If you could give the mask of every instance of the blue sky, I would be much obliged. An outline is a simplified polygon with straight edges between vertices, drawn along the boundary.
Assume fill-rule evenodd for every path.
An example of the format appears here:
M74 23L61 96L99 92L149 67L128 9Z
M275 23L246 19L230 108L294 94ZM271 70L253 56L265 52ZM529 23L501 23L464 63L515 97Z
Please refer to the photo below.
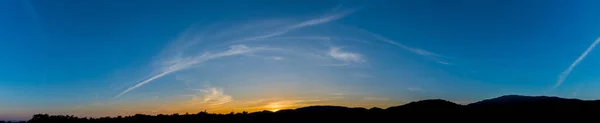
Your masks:
M156 0L132 1L103 0L93 1L61 0L55 1L15 0L0 2L0 99L0 119L25 120L35 113L70 114L81 116L110 116L140 113L154 114L159 113L192 112L207 110L214 112L273 110L319 104L370 107L385 107L422 99L440 98L462 103L466 103L507 94L546 95L597 100L600 77L600 57L592 45L600 35L600 9L595 1L517 1L477 1L473 0L449 1L264 1L160 1Z

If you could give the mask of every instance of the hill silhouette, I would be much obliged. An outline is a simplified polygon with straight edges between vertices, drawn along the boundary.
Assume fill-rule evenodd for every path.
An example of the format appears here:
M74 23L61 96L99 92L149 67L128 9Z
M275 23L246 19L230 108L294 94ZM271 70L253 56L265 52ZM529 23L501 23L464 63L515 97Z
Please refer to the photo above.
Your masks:
M449 101L438 99L434 99L430 100L424 100L420 101L412 102L409 103L404 105L391 107L385 110L392 112L405 112L409 113L418 112L429 112L427 113L436 112L455 112L461 110L462 110L462 105L457 104Z
M539 96L535 97L513 95L509 95L491 99L485 100L477 102L467 105L468 109L476 110L489 111L500 112L498 111L507 112L513 112L517 111L521 113L526 112L538 112L543 111L543 113L565 113L566 111L573 112L597 112L599 108L600 104L598 101L587 101L575 99L567 99L556 97Z
M599 121L594 115L600 113L600 101L589 101L574 99L568 99L556 97L507 95L496 98L484 100L466 105L457 104L449 101L437 99L412 102L404 105L390 107L385 109L375 107L370 109L362 108L353 108L338 106L312 106L293 109L281 110L277 112L263 111L250 113L246 112L239 113L217 114L202 112L195 114L148 115L138 114L131 116L127 116L92 118L80 118L72 116L59 115L37 114L27 122L34 123L143 123L147 122L176 123L274 123L304 123L308 122L329 123L333 122L337 123L380 122L484 122L580 122Z

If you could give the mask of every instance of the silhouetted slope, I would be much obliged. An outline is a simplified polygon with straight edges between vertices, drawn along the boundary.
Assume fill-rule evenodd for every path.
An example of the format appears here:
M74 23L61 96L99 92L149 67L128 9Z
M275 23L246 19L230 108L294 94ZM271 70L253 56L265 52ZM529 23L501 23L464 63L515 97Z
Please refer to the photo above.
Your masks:
M529 104L546 103L550 104L567 103L579 103L584 102L583 100L573 99L568 99L556 97L540 96L530 96L510 95L507 95L496 98L484 100L470 104L468 104L472 106L491 105L503 105L524 104Z
M275 112L276 119L274 121L280 122L291 123L298 123L317 122L315 121L322 122L351 122L363 120L363 118L367 117L367 109L363 108L351 108L339 106L308 106L310 107L305 107L292 110L286 110Z
M415 102L411 102L407 104L404 105L391 107L386 109L386 111L395 112L454 112L462 109L462 105L457 104L449 101L438 99L434 99L430 100L424 100Z
M438 99L434 99L430 100L425 100L413 102L404 105L391 107L387 108L383 114L383 119L389 119L396 120L400 119L408 121L431 122L448 121L448 120L452 121L456 120L460 118L459 114L463 114L464 112L461 105L449 101Z
M510 95L495 98L481 101L467 105L470 109L490 111L508 111L531 112L537 112L541 111L548 112L553 112L576 111L584 111L589 110L592 101L586 101L575 99L566 99L557 97L537 96L526 96Z
M286 123L358 123L397 122L585 122L597 122L595 114L600 114L600 101L588 101L573 99L567 99L555 97L538 96L534 97L528 96L509 95L496 98L484 100L466 105L462 105L447 101L438 99L418 101L399 106L390 107L386 109L376 108L367 109L363 108L352 108L337 106L312 106L295 109L289 109L276 112L265 111L249 113L212 114L204 112L183 115L177 114L152 116L139 114L131 116L120 117L86 118L79 118L72 116L37 114L28 122L35 123L144 123L149 122L172 123Z
M484 100L467 105L469 116L478 117L484 119L495 119L507 122L515 121L511 119L520 119L525 120L528 122L539 122L543 121L548 122L582 122L586 120L586 116L592 114L597 114L600 110L598 110L600 105L597 101L587 101L575 99L568 99L556 97L540 96L530 96L509 95L496 98Z

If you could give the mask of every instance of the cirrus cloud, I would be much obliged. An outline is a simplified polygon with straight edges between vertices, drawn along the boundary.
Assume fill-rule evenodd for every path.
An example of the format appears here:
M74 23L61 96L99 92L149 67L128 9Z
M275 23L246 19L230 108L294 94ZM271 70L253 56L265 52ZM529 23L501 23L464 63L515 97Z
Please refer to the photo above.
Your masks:
M259 51L270 50L274 48L260 47L249 47L245 45L233 45L229 47L229 50L213 53L209 52L205 52L201 55L192 57L178 58L165 62L159 74L154 75L151 77L129 88L115 96L117 98L129 92L154 80L171 73L181 70L189 68L197 64L214 59L222 57L232 56L237 55L247 54Z
M341 48L337 47L331 47L328 52L327 55L334 59L342 62L342 64L330 65L331 66L346 66L355 63L362 63L366 61L362 55L358 53L357 53L342 51Z
M554 86L554 88L555 88L561 85L569 75L574 68L588 55L588 53L592 51L600 41L600 38L597 38L580 56L564 71L559 75L559 78Z

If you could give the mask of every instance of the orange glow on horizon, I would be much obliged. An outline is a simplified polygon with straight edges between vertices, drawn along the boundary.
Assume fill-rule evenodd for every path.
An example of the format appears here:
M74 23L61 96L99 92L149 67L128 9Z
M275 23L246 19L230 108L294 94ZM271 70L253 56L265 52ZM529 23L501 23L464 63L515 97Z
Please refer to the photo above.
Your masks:
M225 103L220 103L213 105L196 98L186 100L167 102L169 103L148 103L126 102L98 102L86 105L76 106L79 108L74 108L68 111L54 112L57 114L73 114L77 116L84 117L125 116L139 114L147 114L151 115L164 114L171 114L175 113L184 114L188 113L193 114L203 111L210 113L227 114L232 112L237 113L244 112L253 112L268 111L275 112L287 109L294 109L307 106L322 105L331 105L353 107L361 107L368 108L375 107L386 108L393 105L398 105L403 103L390 101L370 100L350 100L342 98L324 98L320 99L308 98L298 98L268 98L249 100L235 100Z
M266 108L264 109L274 112L281 110L282 107L285 107L279 102L272 102L274 103L270 103L264 107Z

